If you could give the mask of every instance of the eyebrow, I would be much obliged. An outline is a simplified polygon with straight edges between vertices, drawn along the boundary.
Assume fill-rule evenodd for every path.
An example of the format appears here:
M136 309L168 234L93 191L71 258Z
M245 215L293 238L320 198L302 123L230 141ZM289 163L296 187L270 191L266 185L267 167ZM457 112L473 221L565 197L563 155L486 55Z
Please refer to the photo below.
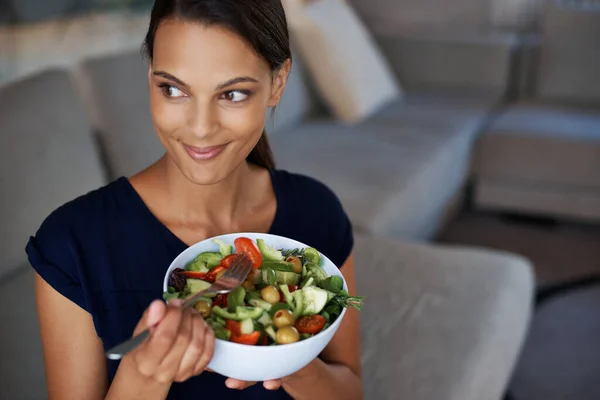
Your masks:
M241 76L229 80L220 84L215 87L215 90L220 90L227 87L238 83L247 82L260 83L257 79L247 76ZM154 71L153 75L162 77L172 81L183 87L190 88L186 83L174 76L166 72L162 71Z

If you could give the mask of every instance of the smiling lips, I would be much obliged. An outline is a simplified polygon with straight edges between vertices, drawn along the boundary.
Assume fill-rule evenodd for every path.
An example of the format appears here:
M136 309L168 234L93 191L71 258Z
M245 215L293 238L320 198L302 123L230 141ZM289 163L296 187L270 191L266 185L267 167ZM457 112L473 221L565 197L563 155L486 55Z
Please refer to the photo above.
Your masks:
M208 160L214 158L222 152L226 145L214 146L201 148L185 145L183 146L192 159L199 161L203 161Z

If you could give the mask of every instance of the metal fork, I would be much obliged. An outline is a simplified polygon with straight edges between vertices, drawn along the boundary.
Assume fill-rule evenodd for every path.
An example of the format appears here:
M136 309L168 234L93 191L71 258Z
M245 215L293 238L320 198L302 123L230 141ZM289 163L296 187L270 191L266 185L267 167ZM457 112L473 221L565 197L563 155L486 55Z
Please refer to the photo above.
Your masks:
M241 253L234 261L224 274L207 289L199 292L190 297L182 304L181 308L186 308L192 306L202 297L208 294L223 294L228 293L240 286L246 278L251 269L252 264L251 261L245 253ZM120 360L124 355L138 347L150 334L150 328L147 328L146 330L106 351L106 357L111 360Z

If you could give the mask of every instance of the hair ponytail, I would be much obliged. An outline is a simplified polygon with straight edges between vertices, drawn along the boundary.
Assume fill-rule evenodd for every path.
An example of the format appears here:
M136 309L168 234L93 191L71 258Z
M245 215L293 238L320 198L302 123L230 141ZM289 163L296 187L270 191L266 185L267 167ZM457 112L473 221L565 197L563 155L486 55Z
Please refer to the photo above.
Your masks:
M256 145L246 159L248 162L269 170L275 169L275 163L272 151L268 141L267 135L265 130L264 130L259 140Z

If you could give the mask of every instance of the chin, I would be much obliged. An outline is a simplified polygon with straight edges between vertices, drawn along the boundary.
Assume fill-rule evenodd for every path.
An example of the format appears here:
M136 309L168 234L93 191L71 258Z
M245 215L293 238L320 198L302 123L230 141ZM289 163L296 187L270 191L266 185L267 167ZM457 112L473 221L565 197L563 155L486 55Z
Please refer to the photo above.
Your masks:
M189 168L182 170L183 175L191 182L197 185L201 185L206 186L216 184L227 178L230 173L227 169L206 167L207 168L199 167Z

